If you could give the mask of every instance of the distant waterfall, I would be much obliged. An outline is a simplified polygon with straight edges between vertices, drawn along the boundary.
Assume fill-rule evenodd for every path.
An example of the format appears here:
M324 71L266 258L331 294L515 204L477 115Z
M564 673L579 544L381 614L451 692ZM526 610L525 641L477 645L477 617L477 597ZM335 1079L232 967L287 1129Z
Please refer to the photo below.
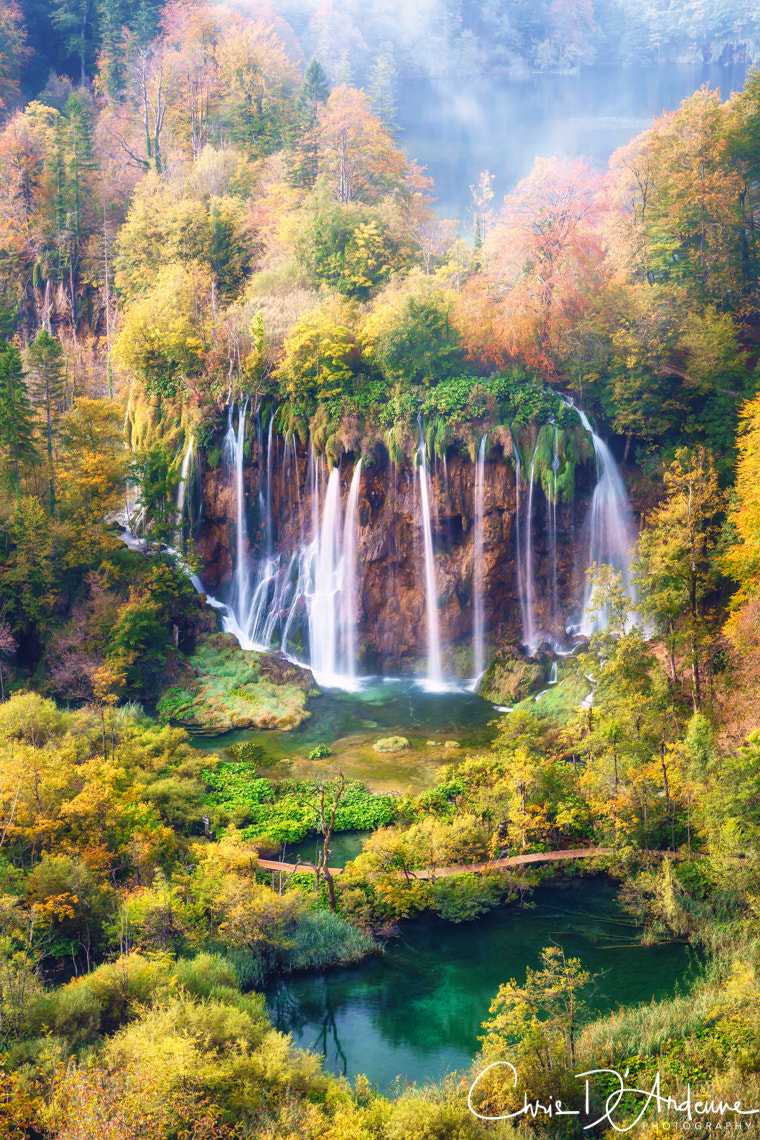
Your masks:
M487 433L482 436L476 462L474 493L473 579L473 658L475 679L480 677L485 667L484 638L484 582L483 559L484 537L484 488L485 454L487 439Z
M634 593L630 575L631 552L637 541L637 535L625 487L611 451L593 429L585 413L576 407L582 425L591 435L597 463L597 481L584 528L587 545L587 567L606 565L621 573L624 589L632 600ZM587 578L581 632L588 637L600 624L592 622L588 611L593 604L593 586Z
M417 470L420 482L420 495L424 552L428 655L427 672L427 682L432 689L442 685L442 675L437 604L437 593L428 483L429 478L426 459L426 446L420 421L420 433L418 450L419 464Z

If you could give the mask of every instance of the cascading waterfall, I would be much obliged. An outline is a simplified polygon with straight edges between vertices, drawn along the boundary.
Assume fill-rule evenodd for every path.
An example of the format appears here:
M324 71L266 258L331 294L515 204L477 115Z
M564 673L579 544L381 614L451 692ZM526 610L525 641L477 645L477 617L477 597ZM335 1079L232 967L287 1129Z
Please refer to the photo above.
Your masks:
M551 493L547 498L547 516L552 588L552 600L551 617L553 627L557 623L559 616L558 581L557 530L557 477L559 466L558 439L558 428L555 423L553 435L552 479Z
M528 497L527 502L527 513L525 521L524 534L525 549L524 554L524 565L525 569L523 579L524 598L521 598L521 611L524 616L524 640L530 654L537 648L536 626L534 600L534 568L533 505L535 464L538 447L538 436L533 451L530 469Z
M343 558L344 572L342 613L341 617L344 641L344 654L343 671L349 678L354 678L356 671L356 646L357 568L357 522L362 460L360 457L354 469L347 503L343 534Z
M516 561L518 596L521 614L521 622L524 638L527 624L526 594L525 590L522 560L521 511L521 462L519 449L514 435L510 428L515 462L515 495Z
M427 670L427 683L430 688L440 688L443 682L440 653L440 642L437 603L437 593L429 495L425 440L420 420L420 428L417 472L419 476L424 552L428 655Z
M176 547L184 550L184 518L187 489L193 454L194 441L192 436L188 440L188 445L184 455L180 473L180 480L177 490L176 508L177 512L177 526L174 541Z
M487 437L487 432L481 440L476 462L474 493L473 583L473 649L474 677L479 678L485 669L484 636L484 582L483 559L484 537L484 488L485 456Z
M610 449L593 429L585 413L575 408L583 425L591 436L597 462L597 480L584 529L588 546L587 567L606 565L621 573L624 590L630 599L635 600L633 585L630 576L631 552L637 541L637 534L624 484ZM593 623L589 612L593 607L593 584L587 575L581 631L587 637L606 620L603 614L598 615L597 621Z
M351 687L357 674L358 625L364 582L358 564L358 522L362 459L356 462L349 482L309 445L305 463L292 434L277 435L272 410L253 417L257 503L257 548L247 530L243 465L249 400L230 405L223 448L223 467L235 509L234 559L229 607L221 607L225 626L247 648L275 651L309 664L324 682ZM387 560L387 580L369 586L373 608L384 597L387 614L409 619L408 603L398 604L409 588L398 568L414 557L418 591L424 586L427 644L427 687L444 691L438 597L439 574L444 573L450 593L450 545L458 541L452 520L463 491L450 478L445 454L438 470L441 495L435 496L420 416L413 488L392 461L388 468L385 507L371 525L385 527L389 539L381 547L368 536L365 556L370 567L379 549ZM533 653L544 637L561 644L562 619L574 601L561 593L558 496L561 447L558 425L553 424L553 447L546 427L540 437L549 445L551 459L539 457L539 435L528 459L512 436L515 471L516 584L525 645ZM578 544L578 561L605 563L622 572L629 592L629 552L636 534L621 477L609 449L594 431L586 415L575 408L593 443L598 478L584 525L584 545ZM482 436L476 456L472 497L472 654L474 675L481 676L486 664L486 593L484 545L487 434ZM183 456L177 503L181 519L186 511L189 479L199 471L191 438ZM465 615L447 605L447 622L457 622L457 644L468 637ZM437 567L433 535L435 510L441 508L442 547ZM378 503L376 469L366 499L370 518ZM537 510L536 483L540 482L547 512ZM592 633L587 616L582 624L566 631ZM537 579L548 582L544 596L538 596ZM590 586L586 591L585 606L592 602ZM416 531L420 544L407 542ZM451 478L462 478L458 465Z
M312 668L316 674L331 677L337 674L337 620L338 616L337 595L341 585L340 543L341 525L340 474L337 467L330 472L322 513L322 519L317 541L312 545L313 577L313 590L310 597L309 614L309 626Z
M233 610L239 626L243 629L241 620L247 612L248 584L247 544L248 540L246 520L243 472L243 465L245 438L245 423L248 401L247 397L239 410L237 430L233 426L234 401L230 403L228 415L228 429L223 442L223 462L228 472L234 487L236 516L236 551Z

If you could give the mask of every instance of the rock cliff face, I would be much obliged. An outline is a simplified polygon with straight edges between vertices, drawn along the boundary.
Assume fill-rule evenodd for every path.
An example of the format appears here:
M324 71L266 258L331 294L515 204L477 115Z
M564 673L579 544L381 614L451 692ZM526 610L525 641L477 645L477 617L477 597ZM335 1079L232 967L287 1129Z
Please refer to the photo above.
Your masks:
M424 669L427 650L427 615L419 470L410 463L395 467L384 452L372 461L363 460L358 504L356 546L357 586L355 602L357 657L359 672L399 673ZM475 536L475 465L467 455L457 455L430 464L430 503L442 660L446 675L468 675L472 667L476 541ZM247 556L252 570L268 550L283 553L281 574L294 573L288 556L309 543L321 520L327 476L326 460L310 457L305 448L274 438L269 462L263 446L254 439L243 468L246 506ZM510 440L494 448L484 464L482 556L483 606L487 646L523 637L517 558L519 529L523 559L528 532L528 488L523 484L518 495ZM595 478L593 464L577 468L573 501L556 507L556 556L549 540L549 506L538 484L533 493L532 602L539 632L562 639L566 624L580 620L585 566L583 527ZM235 567L237 532L235 483L223 466L203 471L203 523L197 540L203 566L203 580L210 593L227 600ZM340 471L343 516L355 464L345 458Z

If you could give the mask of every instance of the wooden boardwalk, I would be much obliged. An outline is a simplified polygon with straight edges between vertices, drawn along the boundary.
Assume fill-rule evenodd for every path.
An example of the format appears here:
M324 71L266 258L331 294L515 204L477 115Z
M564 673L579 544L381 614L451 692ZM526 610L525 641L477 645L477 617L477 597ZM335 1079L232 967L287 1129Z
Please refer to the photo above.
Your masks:
M488 861L429 869L410 871L408 876L423 880L467 873L481 873L501 869L507 869L537 863L556 862L607 855L612 853L612 849L593 847L579 849L534 853ZM315 874L313 863L303 862L296 864L264 859L259 859L258 866L264 870L281 871L287 874L295 872ZM340 875L342 868L329 868L332 875Z

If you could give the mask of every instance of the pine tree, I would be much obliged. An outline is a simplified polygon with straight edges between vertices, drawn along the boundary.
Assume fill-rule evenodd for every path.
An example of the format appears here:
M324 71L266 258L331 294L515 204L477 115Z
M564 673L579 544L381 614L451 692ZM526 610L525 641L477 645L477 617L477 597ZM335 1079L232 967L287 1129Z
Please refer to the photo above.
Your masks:
M43 328L27 351L28 385L36 405L44 409L46 422L48 464L49 468L49 513L53 514L55 503L53 472L53 437L58 417L62 413L65 396L65 362L60 340Z
M5 450L9 467L12 471L17 495L20 489L19 467L22 461L37 459L37 453L34 442L34 419L24 380L24 373L20 353L16 347L6 342L0 342L0 446Z
M126 78L126 59L123 24L124 19L119 0L102 0L99 8L100 16L100 32L101 48L99 56L100 75L104 81L106 90L110 97L116 99L122 95Z
M392 59L392 45L386 44L376 60L371 73L368 90L373 112L380 122L384 130L394 137L397 133L395 87L397 72Z
M292 178L293 184L310 190L315 184L318 172L318 143L316 130L320 107L326 103L330 90L326 73L317 59L313 59L306 69L303 83L298 95L296 106L296 122L297 140L295 146L296 153Z

